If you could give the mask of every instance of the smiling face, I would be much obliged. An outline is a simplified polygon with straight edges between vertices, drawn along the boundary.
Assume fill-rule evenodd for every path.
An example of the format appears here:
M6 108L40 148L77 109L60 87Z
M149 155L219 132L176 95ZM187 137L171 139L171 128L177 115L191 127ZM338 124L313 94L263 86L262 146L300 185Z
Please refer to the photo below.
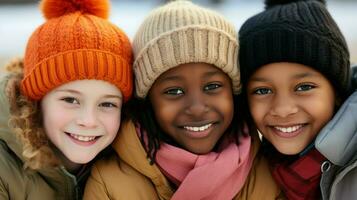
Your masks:
M250 78L247 85L247 91L250 111L255 122L259 130L268 141L273 144L278 151L284 154L291 155L298 154L312 142L322 127L330 120L333 115L335 104L335 93L333 88L329 81L320 73L311 68L304 65L292 63L273 63L260 67Z
M92 160L95 156L112 142L118 131L120 125L120 121L122 101L122 95L119 89L113 85L107 82L99 80L79 80L64 84L54 89L45 95L41 102L41 107L43 115L43 125L47 136L55 148L55 152L58 153L63 162L69 165L84 164Z
M217 142L225 132L231 123L233 116L233 97L231 79L223 72L219 69L211 65L204 63L191 63L184 64L169 70L162 74L154 83L149 93L149 97L152 104L156 119L162 130L177 142L181 146L192 153L203 154L210 152L215 146Z

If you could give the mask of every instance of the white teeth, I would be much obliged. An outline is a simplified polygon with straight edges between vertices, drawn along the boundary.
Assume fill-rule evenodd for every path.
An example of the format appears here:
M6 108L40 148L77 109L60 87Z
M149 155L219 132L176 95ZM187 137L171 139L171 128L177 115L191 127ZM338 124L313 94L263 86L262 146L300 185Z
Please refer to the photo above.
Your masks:
M295 125L297 126L285 127L279 127L275 126L274 128L282 132L287 133L295 132L296 131L302 127L302 125Z
M203 126L197 127L184 126L184 128L190 131L199 132L197 131L202 131L206 130L212 126L212 124L208 124Z
M70 136L76 139L81 141L88 142L93 140L97 137L93 136L83 136L72 134L70 134Z

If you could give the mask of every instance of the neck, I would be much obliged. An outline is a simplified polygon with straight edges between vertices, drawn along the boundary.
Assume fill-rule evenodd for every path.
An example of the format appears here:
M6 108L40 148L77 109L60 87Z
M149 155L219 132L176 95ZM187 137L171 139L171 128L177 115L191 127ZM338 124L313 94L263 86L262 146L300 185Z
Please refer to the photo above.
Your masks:
M73 174L77 174L80 170L83 165L84 164L81 164L75 163L69 160L65 157L64 159L61 159L61 161L63 165L66 169L68 171Z
M305 155L312 149L315 147L314 141L315 143L314 139L308 146L306 146L304 150L303 150L299 153L299 157L301 157Z
M73 162L66 157L61 151L52 144L51 146L55 154L59 160L60 160L62 165L64 166L67 171L73 174L75 174L80 170L83 165L84 164L81 164Z

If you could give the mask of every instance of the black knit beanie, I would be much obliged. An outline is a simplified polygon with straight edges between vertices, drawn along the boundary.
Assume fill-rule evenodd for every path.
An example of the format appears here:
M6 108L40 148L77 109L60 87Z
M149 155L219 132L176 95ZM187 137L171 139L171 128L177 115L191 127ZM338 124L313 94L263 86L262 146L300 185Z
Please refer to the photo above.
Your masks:
M244 85L255 70L264 65L277 62L289 62L302 64L311 67L325 75L342 97L347 95L348 91L350 75L349 52L344 38L337 25L327 10L325 0L265 0L266 10L248 19L242 26L239 32L240 49L239 54L239 59L241 70L241 78Z

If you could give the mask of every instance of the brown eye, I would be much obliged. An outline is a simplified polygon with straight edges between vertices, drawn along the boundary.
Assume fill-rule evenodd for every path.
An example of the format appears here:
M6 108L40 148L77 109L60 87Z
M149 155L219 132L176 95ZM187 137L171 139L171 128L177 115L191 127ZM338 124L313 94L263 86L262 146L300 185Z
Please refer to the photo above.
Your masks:
M313 89L317 87L316 86L311 84L303 84L299 85L296 89L296 91L308 91Z
M98 106L103 107L108 107L106 108L115 107L119 107L115 104L110 102L104 102L102 103Z
M215 90L216 89L222 87L221 85L216 83L211 83L213 84L209 84L204 87L204 90L207 91Z
M272 90L267 88L259 88L255 90L254 89L253 94L261 95L265 95L273 93L272 92Z
M169 89L164 92L164 94L171 95L183 95L184 93L184 91L182 89L178 88L171 88L173 89Z
M79 101L72 97L64 97L66 98L62 98L61 100L67 102L65 103L74 104L79 104Z

